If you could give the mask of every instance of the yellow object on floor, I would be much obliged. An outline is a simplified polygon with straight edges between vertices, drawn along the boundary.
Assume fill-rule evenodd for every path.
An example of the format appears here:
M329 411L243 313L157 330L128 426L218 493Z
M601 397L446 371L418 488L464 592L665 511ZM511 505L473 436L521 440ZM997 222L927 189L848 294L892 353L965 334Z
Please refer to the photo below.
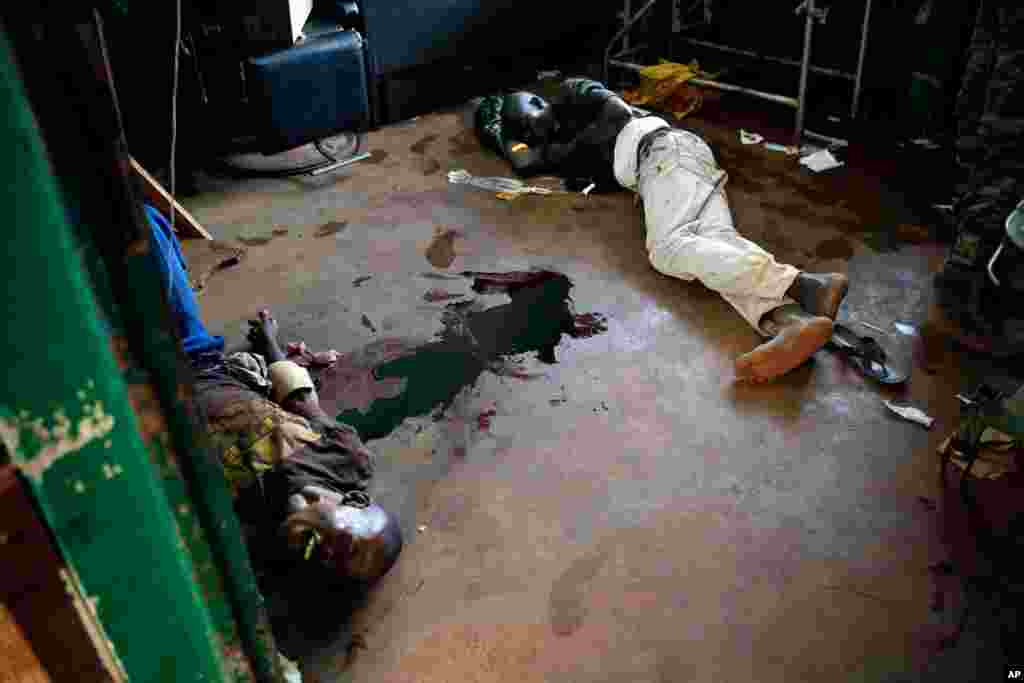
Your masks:
M628 103L640 106L647 106L672 113L676 119L680 120L698 109L703 101L702 92L688 83L694 78L708 76L702 73L696 60L687 65L662 60L659 64L643 68L640 72L642 80L641 85L636 89L624 92L623 97Z
M1012 437L992 428L987 428L982 436L980 451L971 469L972 476L979 479L999 479L1007 474L1018 470L1016 459L1020 454L1020 449ZM970 459L952 445L953 437L948 437L939 447L938 451L939 455L949 457L951 463L961 470L966 470Z

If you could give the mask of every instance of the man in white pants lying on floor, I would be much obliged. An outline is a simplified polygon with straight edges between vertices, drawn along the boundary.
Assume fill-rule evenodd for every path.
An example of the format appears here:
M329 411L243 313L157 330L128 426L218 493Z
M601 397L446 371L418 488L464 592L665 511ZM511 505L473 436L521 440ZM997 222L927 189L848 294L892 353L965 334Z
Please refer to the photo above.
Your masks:
M508 158L518 173L525 175L554 172L569 179L571 187L581 189L593 183L598 191L622 187L638 192L642 200L647 233L646 244L652 266L662 273L685 280L697 280L722 295L754 329L769 340L735 361L737 379L756 382L771 380L801 365L831 338L833 321L849 286L845 274L807 274L792 266L778 263L771 254L737 233L724 189L727 174L719 168L709 147L698 135L674 128L656 116L637 118L628 104L597 81L570 78L562 84L560 96L550 104L538 96L522 92L483 98L476 108L476 128L483 142Z

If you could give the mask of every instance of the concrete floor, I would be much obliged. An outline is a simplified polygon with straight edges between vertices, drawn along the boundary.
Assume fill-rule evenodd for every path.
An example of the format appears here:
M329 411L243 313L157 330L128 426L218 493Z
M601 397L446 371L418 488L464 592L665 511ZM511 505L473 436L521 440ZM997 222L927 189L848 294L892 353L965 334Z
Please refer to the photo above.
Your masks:
M282 322L285 341L304 340L311 348L350 350L383 335L421 337L437 332L443 305L423 302L428 288L468 292L469 281L428 279L424 252L439 225L459 230L451 272L549 266L573 278L576 308L606 314L609 332L590 339L563 341L554 367L525 359L533 381L486 374L438 420L415 418L372 446L378 455L377 499L401 516L409 542L399 563L352 618L358 648L338 640L304 656L307 680L373 682L568 681L881 681L927 668L956 605L936 609L928 565L949 556L938 515L918 499L939 497L935 448L957 423L953 394L961 389L960 357L949 351L928 375L918 367L904 391L888 391L864 380L827 352L774 385L734 386L731 362L759 340L723 300L700 286L660 276L647 265L641 216L628 193L590 198L528 197L505 203L486 192L447 183L446 172L460 167L481 175L510 175L504 162L481 150L458 112L434 114L369 134L374 159L319 178L237 181L207 179L189 208L221 239L276 237L250 249L242 265L214 276L199 300L213 329L240 340L246 317L269 305ZM784 260L812 271L846 271L854 284L842 316L891 329L894 321L922 321L928 304L930 273L940 264L945 249L911 226L915 220L887 187L882 162L857 159L829 174L815 175L780 154L738 144L735 121L710 106L686 124L709 138L730 178L728 191L740 230ZM931 432L891 416L881 402L898 395L938 418ZM345 229L324 237L314 236L320 225L342 221ZM493 407L491 426L481 429L475 416ZM783 143L785 130L760 130Z

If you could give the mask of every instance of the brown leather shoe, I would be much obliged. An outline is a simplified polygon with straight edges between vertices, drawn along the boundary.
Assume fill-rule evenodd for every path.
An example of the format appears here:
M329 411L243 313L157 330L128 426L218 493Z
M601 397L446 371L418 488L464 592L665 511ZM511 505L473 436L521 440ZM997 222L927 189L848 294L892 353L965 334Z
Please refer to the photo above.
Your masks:
M787 292L787 294L800 304L803 309L812 315L824 317L834 320L837 316L838 310L849 289L849 280L846 275L838 273L815 274L800 272Z

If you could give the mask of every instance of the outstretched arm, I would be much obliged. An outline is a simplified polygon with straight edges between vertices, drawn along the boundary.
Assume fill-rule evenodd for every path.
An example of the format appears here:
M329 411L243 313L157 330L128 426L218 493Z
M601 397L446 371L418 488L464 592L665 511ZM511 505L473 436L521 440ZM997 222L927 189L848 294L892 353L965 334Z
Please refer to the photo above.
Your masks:
M255 350L263 354L268 365L288 359L278 340L279 324L268 310L260 310L257 319L249 321L250 329L248 337ZM294 391L280 400L281 407L290 412L305 418L315 425L319 425L322 428L337 427L337 423L321 407L315 390L306 388Z

